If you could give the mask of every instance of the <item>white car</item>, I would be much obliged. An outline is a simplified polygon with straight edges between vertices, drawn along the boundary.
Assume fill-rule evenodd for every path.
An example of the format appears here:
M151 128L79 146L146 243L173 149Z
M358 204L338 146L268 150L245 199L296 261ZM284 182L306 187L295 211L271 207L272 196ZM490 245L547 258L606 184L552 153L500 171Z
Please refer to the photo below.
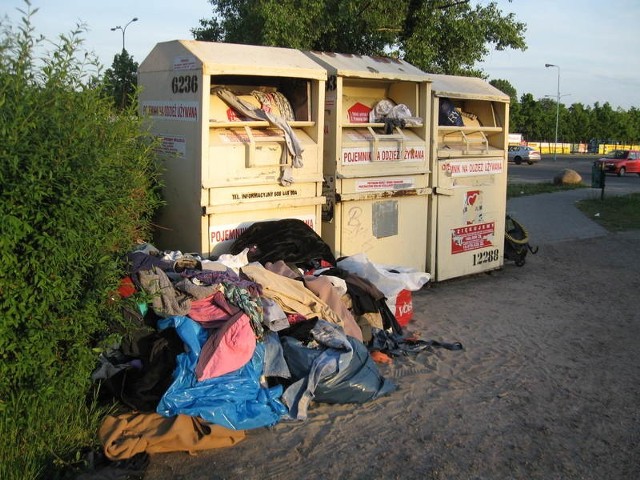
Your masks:
M508 147L508 157L509 161L513 161L516 165L520 165L524 161L531 165L536 162L540 161L541 155L539 151L531 147L527 146L516 145L512 145Z

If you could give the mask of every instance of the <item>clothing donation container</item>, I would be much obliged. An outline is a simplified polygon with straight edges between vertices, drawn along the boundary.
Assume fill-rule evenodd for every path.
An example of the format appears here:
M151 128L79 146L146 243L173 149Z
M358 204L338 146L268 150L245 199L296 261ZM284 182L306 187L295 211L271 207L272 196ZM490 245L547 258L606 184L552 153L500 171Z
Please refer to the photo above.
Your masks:
M428 75L404 61L388 58L330 53L308 52L309 56L327 69L328 76L325 100L324 191L327 201L322 213L322 237L334 250L337 257L363 253L374 263L409 267L424 271L426 262L422 246L426 242L427 220L425 216L429 200L429 123L430 83Z
M227 252L232 242L253 222L293 218L302 219L319 234L321 229L322 184L323 114L326 71L302 52L291 49L194 41L176 40L157 44L139 67L140 113L149 119L151 131L160 139L159 153L164 164L163 193L166 204L160 213L155 241L159 247L199 253L206 256L215 256Z
M429 241L427 248L427 264L434 282L500 268L503 262L506 203L509 97L480 78L439 75L432 75L432 172L433 199L430 206Z

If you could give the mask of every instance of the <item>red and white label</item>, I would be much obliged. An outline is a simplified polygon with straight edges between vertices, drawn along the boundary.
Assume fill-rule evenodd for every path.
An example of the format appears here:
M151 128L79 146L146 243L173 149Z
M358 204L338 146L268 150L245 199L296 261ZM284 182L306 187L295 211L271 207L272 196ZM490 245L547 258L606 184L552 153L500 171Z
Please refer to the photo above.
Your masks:
M372 159L372 148L363 146L361 147L353 147L343 148L341 153L342 161L342 165L348 165L370 163L375 161L382 162L421 162L425 160L425 148L422 146L406 146L403 153L395 146L382 146L378 148L375 159Z
M210 226L209 231L209 235L211 248L220 243L234 241L244 233L254 222L244 222L237 224L215 225ZM301 215L303 216L286 217L289 218L295 218L301 220L315 231L316 224L314 215ZM273 218L265 221L278 220L281 220Z
M369 123L369 114L372 108L358 102L351 107L347 111L350 124L351 123Z
M450 161L442 163L441 168L445 172L452 177L454 177L488 175L499 174L504 171L503 160L499 159L495 159L491 160L458 161Z
M193 56L177 56L174 58L173 67L174 71L182 71L193 70L197 69L198 64L196 58Z
M486 223L467 226L451 229L451 253L454 254L462 253L487 247L492 246L492 242L495 236L495 222Z
M398 293L396 300L395 317L399 324L403 327L405 327L413 317L413 309L412 296L411 291L405 289Z

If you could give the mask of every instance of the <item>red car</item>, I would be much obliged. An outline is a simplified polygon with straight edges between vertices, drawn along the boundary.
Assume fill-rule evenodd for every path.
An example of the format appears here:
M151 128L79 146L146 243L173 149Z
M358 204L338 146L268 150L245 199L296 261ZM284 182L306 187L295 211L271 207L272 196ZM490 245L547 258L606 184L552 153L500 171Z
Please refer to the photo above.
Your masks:
M627 173L636 173L640 176L640 151L634 150L613 150L598 161L604 163L604 171L610 173L614 173L619 176L623 176Z

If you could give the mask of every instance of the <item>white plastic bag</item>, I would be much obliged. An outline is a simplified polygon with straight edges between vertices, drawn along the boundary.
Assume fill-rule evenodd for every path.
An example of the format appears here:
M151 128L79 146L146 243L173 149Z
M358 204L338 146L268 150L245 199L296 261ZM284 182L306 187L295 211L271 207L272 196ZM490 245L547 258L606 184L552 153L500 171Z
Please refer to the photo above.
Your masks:
M385 295L387 304L393 313L396 311L395 305L397 295L403 290L416 291L423 287L430 279L430 274L425 272L420 272L412 268L379 264L375 264L369 260L367 256L363 253L359 253L345 258L337 262L338 267L364 278L372 283Z

